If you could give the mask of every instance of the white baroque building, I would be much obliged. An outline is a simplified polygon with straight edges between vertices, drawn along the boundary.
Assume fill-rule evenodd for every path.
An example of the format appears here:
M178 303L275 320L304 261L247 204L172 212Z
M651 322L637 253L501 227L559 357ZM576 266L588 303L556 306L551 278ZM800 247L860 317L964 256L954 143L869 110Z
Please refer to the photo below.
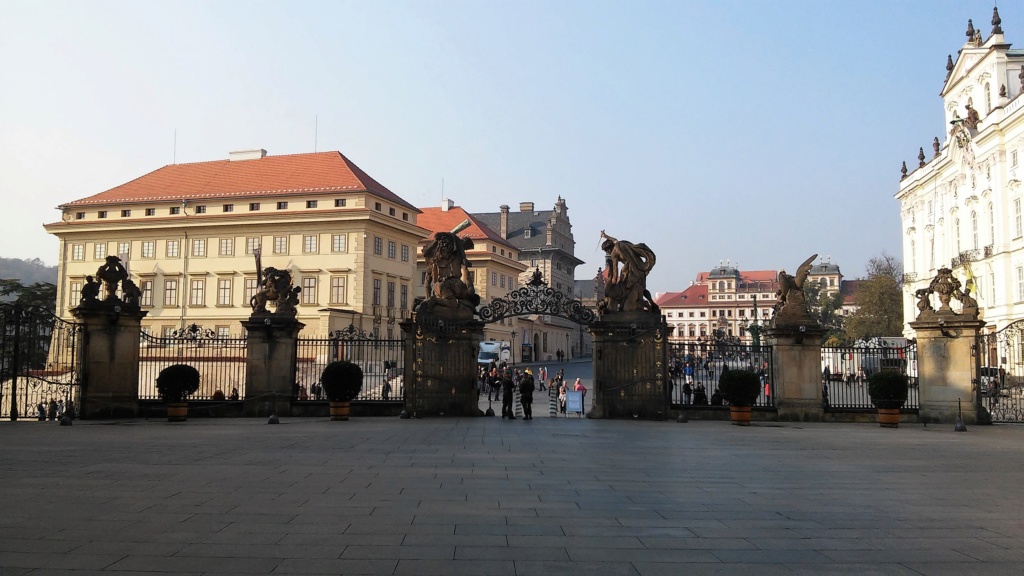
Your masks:
M1024 229L1020 158L1024 150L1024 100L1021 96L1024 79L1024 50L1013 50L1005 40L997 10L993 11L991 34L986 38L968 22L967 40L955 58L947 58L947 76L941 94L944 104L944 142L934 139L931 155L919 150L917 169L908 170L905 163L896 199L900 202L903 242L905 322L913 321L917 314L915 290L927 287L939 268L950 267L962 282L973 279L973 295L978 301L984 318L992 330L1000 329L1016 319L1024 318ZM906 326L905 335L913 337L913 330Z

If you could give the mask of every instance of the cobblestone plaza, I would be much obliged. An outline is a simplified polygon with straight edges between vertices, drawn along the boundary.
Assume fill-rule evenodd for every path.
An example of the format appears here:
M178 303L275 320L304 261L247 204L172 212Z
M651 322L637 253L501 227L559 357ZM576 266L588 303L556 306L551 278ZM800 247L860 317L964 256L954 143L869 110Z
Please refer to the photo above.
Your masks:
M642 422L544 418L526 422L494 418L409 420L357 418L347 422L291 418L274 427L258 419L192 419L181 425L161 421L77 422L71 428L38 422L0 423L0 473L5 513L0 516L0 575L101 573L258 574L674 575L679 574L1019 574L1024 555L1023 429L1012 426L973 426L967 433L954 433L951 426L905 425L894 431L867 424L756 424L746 429L721 422Z

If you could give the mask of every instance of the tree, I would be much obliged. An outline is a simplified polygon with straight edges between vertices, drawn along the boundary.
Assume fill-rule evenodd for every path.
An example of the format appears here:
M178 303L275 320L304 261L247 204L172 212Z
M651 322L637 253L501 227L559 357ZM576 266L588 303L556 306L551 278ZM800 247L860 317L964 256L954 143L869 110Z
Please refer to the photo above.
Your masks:
M894 257L883 252L881 256L874 257L869 261L867 269L868 277L861 282L855 296L857 310L847 318L846 327L848 336L853 339L864 340L876 337L896 336L902 334L904 329L902 292L903 272L902 263Z
M56 285L43 282L37 282L26 287L17 279L0 279L0 299L7 300L13 300L20 305L33 305L40 306L52 311L56 305Z
M809 312L812 318L816 320L821 327L827 329L826 342L830 345L839 345L846 340L846 334L844 328L843 318L839 313L843 304L843 296L840 290L830 291L826 282L823 278L820 282L806 282L804 286L804 292Z

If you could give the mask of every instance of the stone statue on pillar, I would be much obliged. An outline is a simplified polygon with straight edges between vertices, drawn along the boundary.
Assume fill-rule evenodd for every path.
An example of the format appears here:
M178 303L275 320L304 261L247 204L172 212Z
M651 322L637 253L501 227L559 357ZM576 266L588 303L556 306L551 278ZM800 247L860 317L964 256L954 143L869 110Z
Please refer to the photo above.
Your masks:
M968 319L975 320L979 318L979 307L976 299L971 296L971 292L974 287L973 280L968 279L966 287L962 290L962 285L959 279L953 276L951 269L944 267L938 270L936 277L932 279L927 288L920 289L915 292L915 296L918 300L917 307L919 311L916 321L924 321L935 320L945 316L962 316ZM954 298L962 303L962 313L956 313L949 304ZM937 310L932 307L931 298L932 293L938 296L940 305Z
M417 315L445 316L449 318L472 319L477 307L481 299L467 279L471 265L466 255L466 250L473 250L474 244L470 237L458 237L458 233L471 225L467 218L449 232L437 232L429 244L424 248L423 253L426 263L426 298L417 306Z
M646 312L658 314L659 310L646 286L646 278L655 265L656 257L653 251L644 243L634 243L617 239L608 235L602 229L601 234L601 247L606 255L604 298L597 304L601 316L623 312Z
M811 326L817 326L817 323L810 315L803 289L817 254L814 254L804 261L798 268L795 276L787 273L784 269L779 271L777 278L779 286L776 292L777 301L773 308L774 312L772 323L777 326L788 325Z
M296 307L302 287L293 287L291 271L285 270L280 270L273 267L262 268L261 257L261 250L258 246L254 251L256 262L256 270L259 283L259 288L250 301L253 316L262 315L275 315L294 318L297 314ZM274 302L276 306L274 312L270 312L267 307L268 302Z

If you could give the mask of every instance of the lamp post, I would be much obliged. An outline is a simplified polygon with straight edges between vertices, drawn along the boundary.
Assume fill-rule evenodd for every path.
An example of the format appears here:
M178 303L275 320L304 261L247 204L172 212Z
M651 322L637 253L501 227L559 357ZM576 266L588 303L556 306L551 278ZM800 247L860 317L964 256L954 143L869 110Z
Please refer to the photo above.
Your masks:
M757 296L753 295L754 309L754 318L745 329L751 334L753 353L760 353L760 334L763 328L758 321Z
M515 366L515 349L516 331L514 328L511 332L512 346L511 355L512 365Z

